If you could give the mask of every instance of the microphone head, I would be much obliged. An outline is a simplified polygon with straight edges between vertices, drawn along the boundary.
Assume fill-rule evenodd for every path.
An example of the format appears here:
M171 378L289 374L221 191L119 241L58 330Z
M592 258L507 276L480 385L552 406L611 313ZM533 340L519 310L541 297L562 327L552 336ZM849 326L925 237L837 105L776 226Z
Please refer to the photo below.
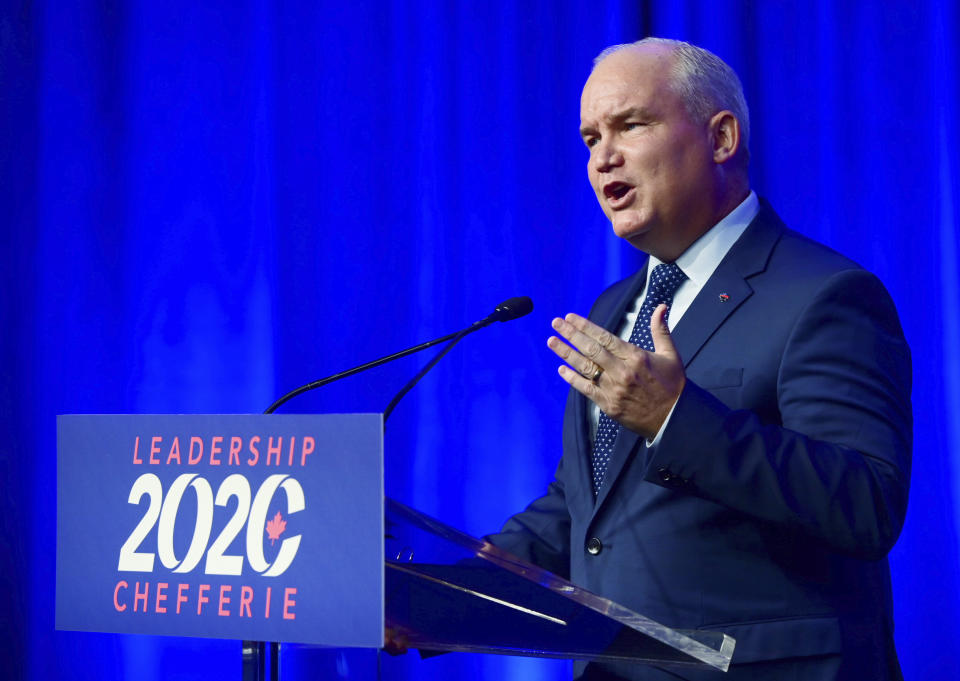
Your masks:
M519 318L528 314L533 310L533 305L532 300L528 297L514 297L503 302L496 307L494 313L491 315L492 321L499 321L504 322Z

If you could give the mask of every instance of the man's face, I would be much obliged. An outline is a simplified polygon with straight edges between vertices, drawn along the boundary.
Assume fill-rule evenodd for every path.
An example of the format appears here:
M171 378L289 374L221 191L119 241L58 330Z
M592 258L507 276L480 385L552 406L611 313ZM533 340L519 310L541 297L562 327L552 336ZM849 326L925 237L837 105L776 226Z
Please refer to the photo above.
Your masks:
M642 48L628 48L612 54L597 65L584 87L581 100L581 134L590 152L588 167L589 179L604 212L613 224L614 232L637 248L671 262L713 224L711 208L714 202L713 149L707 124L692 121L683 102L669 87L670 53L659 45Z

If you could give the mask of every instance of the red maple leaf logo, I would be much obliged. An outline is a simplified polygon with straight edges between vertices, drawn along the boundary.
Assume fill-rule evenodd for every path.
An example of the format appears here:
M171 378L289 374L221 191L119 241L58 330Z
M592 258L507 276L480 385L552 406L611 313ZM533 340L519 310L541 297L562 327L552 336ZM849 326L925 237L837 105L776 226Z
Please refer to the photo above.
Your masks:
M282 517L281 513L278 511L272 520L268 521L266 525L266 531L271 541L271 547L285 530L286 526L286 522Z

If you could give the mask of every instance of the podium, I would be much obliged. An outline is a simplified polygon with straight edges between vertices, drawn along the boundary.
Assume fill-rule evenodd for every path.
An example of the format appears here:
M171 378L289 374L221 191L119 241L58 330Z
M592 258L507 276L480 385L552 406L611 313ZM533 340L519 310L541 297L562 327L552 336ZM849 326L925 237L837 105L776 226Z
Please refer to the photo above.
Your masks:
M72 415L58 417L57 629L243 640L242 677L248 681L283 678L283 652L305 645L372 649L382 645L385 625L410 648L440 652L465 652L709 668L727 671L736 642L718 630L673 630L382 495L382 418L368 415Z
M673 630L466 534L388 498L386 505L386 625L403 633L410 647L440 651L456 651L573 659L642 662L670 666L696 666L727 671L734 648L734 639L718 631Z
M671 629L655 622L411 508L389 498L385 502L385 617L387 626L411 648L440 652L462 652L597 661L623 662L671 667L698 667L727 671L735 644L732 638L718 631ZM283 655L292 646L281 644L269 653L275 665L269 674L264 671L263 660L248 646L246 681L283 678Z

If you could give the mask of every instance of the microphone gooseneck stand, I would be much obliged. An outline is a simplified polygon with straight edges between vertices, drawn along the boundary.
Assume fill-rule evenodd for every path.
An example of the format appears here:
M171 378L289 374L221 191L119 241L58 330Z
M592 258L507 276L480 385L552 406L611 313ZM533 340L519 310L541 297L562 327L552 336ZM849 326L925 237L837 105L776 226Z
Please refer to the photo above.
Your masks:
M462 338L497 321L506 322L529 314L534 307L529 297L515 297L507 300L496 307L493 313L464 329L369 362L358 366L295 388L278 399L265 410L265 414L274 413L276 409L288 401L304 393L336 381L401 358L447 341L451 342L419 374L412 379L389 404L384 413L384 421L402 397Z
M497 321L506 322L529 314L534 307L529 297L515 297L507 300L496 307L493 313L462 330L418 345L306 384L286 393L267 408L263 413L270 414L286 402L304 393L336 381L412 354L447 341L447 345L397 393L384 410L383 417L384 424L400 400L464 337ZM269 657L267 653L267 642L257 641L242 641L242 681L279 681L279 642L269 642ZM270 669L268 676L266 666L268 656Z

